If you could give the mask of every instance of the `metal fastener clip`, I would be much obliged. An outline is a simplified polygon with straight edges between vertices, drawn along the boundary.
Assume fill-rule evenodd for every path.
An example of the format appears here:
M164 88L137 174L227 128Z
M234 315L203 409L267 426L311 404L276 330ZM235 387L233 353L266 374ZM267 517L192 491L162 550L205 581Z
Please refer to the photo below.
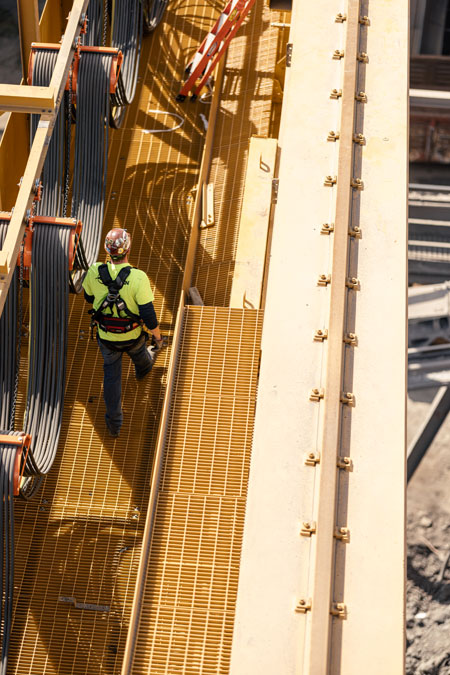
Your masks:
M341 97L342 95L342 89L332 89L330 96L331 99L337 99Z
M353 136L353 142L362 146L363 145L365 145L365 138L363 134L362 133L358 133Z
M346 279L346 287L353 290L359 290L360 286L360 283L358 279L354 277Z
M352 471L353 469L353 463L350 457L338 457L337 463L337 467L344 470L348 471Z
M327 175L324 180L324 185L327 186L332 186L337 183L337 177L335 176Z
M317 329L314 334L314 341L318 341L322 342L328 338L328 330L326 329Z
M352 230L351 228L349 231L349 236L352 237L356 238L360 238L362 237L361 230L359 226L354 226Z
M355 95L355 99L360 102L365 103L367 102L367 96L365 92L364 92L361 91L356 94Z
M302 527L300 531L300 535L303 536L307 537L311 537L312 534L316 533L316 523L314 522L303 522Z
M310 452L305 455L305 464L309 466L314 466L319 463L320 463L320 453L318 452Z
M338 540L342 541L344 543L349 543L350 539L350 532L349 528L345 527L337 527L334 533L334 537Z
M344 343L349 345L352 346L356 346L357 344L357 337L355 333L350 332L345 335L343 339Z
M336 49L333 53L333 57L332 55L333 60L339 60L343 58L344 56L344 52L345 51Z
M331 275L321 274L318 279L318 280L317 284L320 286L327 286L330 282L331 284Z
M345 604L343 603L332 603L332 606L330 612L332 615L344 619L347 617L347 608Z
M334 223L323 223L321 229L321 234L329 234L334 231Z
M340 136L339 132L330 131L327 137L327 141L331 141L332 142L338 140Z
M306 613L306 612L311 610L311 608L312 604L311 599L306 600L304 599L300 599L295 609L295 612L300 613Z
M351 407L355 406L355 397L353 393L349 392L344 392L341 396L341 402L346 405L353 406Z
M314 388L311 392L309 397L311 401L319 401L319 400L324 398L324 389Z

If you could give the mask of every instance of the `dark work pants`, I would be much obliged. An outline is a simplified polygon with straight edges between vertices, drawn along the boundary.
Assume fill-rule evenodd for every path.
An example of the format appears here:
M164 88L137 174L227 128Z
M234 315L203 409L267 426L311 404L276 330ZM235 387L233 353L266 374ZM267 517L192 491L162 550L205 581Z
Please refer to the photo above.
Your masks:
M123 417L121 402L122 355L125 351L134 362L136 378L140 379L152 369L152 361L146 347L146 334L142 333L140 337L131 345L122 347L118 341L116 345L106 344L97 337L98 344L104 360L104 391L103 391L106 410L105 420L108 427L112 432L118 431L122 425Z

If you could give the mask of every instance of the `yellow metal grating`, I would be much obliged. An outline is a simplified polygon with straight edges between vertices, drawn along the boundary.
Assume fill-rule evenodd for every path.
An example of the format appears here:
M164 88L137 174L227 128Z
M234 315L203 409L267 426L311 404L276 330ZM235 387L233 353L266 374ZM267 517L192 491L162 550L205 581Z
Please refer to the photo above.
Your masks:
M272 117L274 77L280 38L279 29L270 25L282 14L270 10L266 3L257 0L250 16L231 43L228 51L222 92L213 145L211 169L208 182L214 183L214 194L215 226L201 231L194 276L195 284L207 305L227 306L229 302L237 243L250 136L270 136Z
M52 675L120 673L132 601L149 491L151 465L166 382L167 350L146 380L137 383L128 359L124 357L123 383L124 425L119 440L110 439L105 429L102 393L102 360L96 345L89 340L89 319L84 301L80 296L71 298L70 305L66 399L60 443L56 461L37 497L28 504L16 501L15 609L8 669L9 675ZM198 46L199 38L221 10L222 2L201 2L188 6L170 6L159 29L144 42L140 73L140 89L125 121L125 128L111 133L104 233L114 225L128 226L133 236L131 263L147 271L155 293L155 307L165 333L172 332L179 299L193 205L192 188L197 182L205 131L197 107L175 102L187 56ZM173 128L180 121L170 115L156 115L152 110L175 112L183 117L183 126L174 133L144 133L152 129ZM23 418L24 382L22 378L16 424ZM23 347L24 358L29 341L25 336Z
M262 317L262 311L188 306L185 313L172 405L165 446L165 460L161 478L144 600L132 673L159 675L228 673L237 589L258 374Z

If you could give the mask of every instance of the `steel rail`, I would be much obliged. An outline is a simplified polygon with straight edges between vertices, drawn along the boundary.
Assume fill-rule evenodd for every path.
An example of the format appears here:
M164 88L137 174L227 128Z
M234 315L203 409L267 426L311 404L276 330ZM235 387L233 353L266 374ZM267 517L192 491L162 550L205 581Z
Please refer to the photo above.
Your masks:
M81 30L82 24L81 18L87 7L88 0L74 0L56 63L50 83L50 88L54 93L55 107L52 112L41 115L15 205L9 228L0 255L0 314L2 313L6 298L8 288L15 270L16 262L25 229L27 214L31 207L35 182L40 177L65 87L77 40Z
M315 552L312 573L312 595L310 627L307 655L310 673L324 674L330 671L331 612L333 596L335 553L336 502L338 478L337 461L340 453L342 410L342 394L344 374L344 332L346 321L346 302L349 291L346 286L346 278L348 273L349 227L351 220L353 151L358 63L360 0L348 0L343 65L341 116L336 191L336 199L332 253L329 318L327 348L327 359L322 417L323 430L321 456L319 467L319 491L317 509L317 532L314 539Z

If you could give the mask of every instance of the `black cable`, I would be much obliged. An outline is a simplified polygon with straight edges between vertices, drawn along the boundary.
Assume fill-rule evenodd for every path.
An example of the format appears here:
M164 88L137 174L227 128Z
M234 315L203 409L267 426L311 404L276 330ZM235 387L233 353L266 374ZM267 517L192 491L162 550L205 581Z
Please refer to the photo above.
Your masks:
M143 0L144 24L145 31L148 33L152 32L159 24L162 19L164 13L168 3L168 0Z
M0 533L3 543L3 553L0 560L0 590L1 594L0 617L1 639L1 654L0 675L6 675L9 644L11 630L14 582L14 486L17 446L6 443L0 443L0 489L1 493L0 506ZM17 435L18 432L0 430L0 435Z
M131 103L134 98L137 82L142 42L144 15L143 14L143 5L141 0L115 0L113 5L111 45L122 51L123 60L118 80L116 92L111 95L111 103L114 109L111 114L110 125L118 129L123 121L125 106Z
M77 82L76 114L77 118L71 216L83 222L81 238L82 247L77 256L77 266L80 266L82 257L84 258L83 263L88 267L96 261L100 243L103 220L107 165L110 74L113 55L91 52L82 52L80 59Z
M37 213L41 215L51 215L56 218L63 214L64 199L65 169L70 162L70 135L66 135L66 122L68 97L64 96L58 113L53 133L50 142L41 178L43 186L42 198L37 207ZM32 75L32 84L39 86L49 86L59 50L39 49L35 53ZM31 115L31 144L34 137L40 117L39 115Z
M16 382L16 368L18 363L17 354L17 318L19 309L18 298L18 273L16 268L10 285L4 308L0 318L0 343L2 347L0 351L0 387L1 391L0 414L0 428L6 429L10 428L11 418L14 414L15 404L17 395ZM10 219L2 219L0 213L0 250L3 245Z
M69 247L71 230L68 226L41 223L36 219L34 226L31 273L30 274L30 316L29 371L24 430L32 436L32 443L24 472L24 476L38 476L46 474L52 466L58 445L63 409L67 344Z

